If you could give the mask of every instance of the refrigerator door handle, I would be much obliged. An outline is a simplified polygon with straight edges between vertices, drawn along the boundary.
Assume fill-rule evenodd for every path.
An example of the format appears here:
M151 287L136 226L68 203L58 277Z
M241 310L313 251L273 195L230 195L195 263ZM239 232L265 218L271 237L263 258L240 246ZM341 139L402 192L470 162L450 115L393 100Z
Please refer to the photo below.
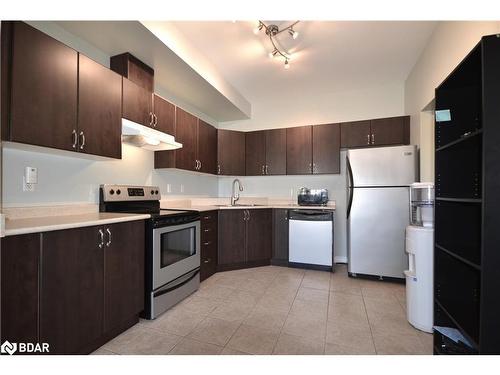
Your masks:
M348 219L349 218L352 205L353 198L354 192L354 186L352 172L351 166L349 160L349 158L346 158L346 172L348 177L347 196L348 196L347 201L347 213L346 218Z

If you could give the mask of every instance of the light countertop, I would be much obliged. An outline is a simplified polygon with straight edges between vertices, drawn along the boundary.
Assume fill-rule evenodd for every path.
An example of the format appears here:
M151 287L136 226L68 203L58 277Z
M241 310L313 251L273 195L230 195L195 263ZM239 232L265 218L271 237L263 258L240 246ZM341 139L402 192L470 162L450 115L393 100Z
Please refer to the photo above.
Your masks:
M108 213L95 212L91 213L69 215L45 216L26 218L6 219L5 224L5 236L10 236L23 234L43 232L83 227L103 225L130 221L145 220L150 218L150 214L136 214Z

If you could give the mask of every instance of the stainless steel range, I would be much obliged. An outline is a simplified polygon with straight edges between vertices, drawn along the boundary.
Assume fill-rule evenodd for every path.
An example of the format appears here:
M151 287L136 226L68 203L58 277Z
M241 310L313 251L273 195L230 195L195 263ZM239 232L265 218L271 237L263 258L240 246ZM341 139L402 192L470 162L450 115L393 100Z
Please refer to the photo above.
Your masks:
M200 226L199 213L195 211L165 210L160 208L160 192L158 187L146 186L101 185L100 192L100 212L149 213L152 218L146 222L146 273L145 309L143 317L147 319L154 319L198 289L200 282Z

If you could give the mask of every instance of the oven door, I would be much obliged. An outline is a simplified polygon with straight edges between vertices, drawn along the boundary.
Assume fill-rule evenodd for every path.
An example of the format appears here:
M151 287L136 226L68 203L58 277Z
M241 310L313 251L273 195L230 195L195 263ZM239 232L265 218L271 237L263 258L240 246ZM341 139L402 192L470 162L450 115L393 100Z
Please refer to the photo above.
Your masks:
M193 270L200 267L200 221L195 221L186 224L176 225L157 228L153 229L153 289L156 289Z

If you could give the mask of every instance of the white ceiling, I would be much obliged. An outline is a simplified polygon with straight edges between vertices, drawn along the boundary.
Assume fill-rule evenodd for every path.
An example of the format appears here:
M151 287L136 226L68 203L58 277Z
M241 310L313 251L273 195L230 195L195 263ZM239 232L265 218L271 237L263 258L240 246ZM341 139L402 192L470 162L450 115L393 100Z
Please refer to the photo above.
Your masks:
M295 41L285 33L280 34L280 40L293 56L290 69L284 70L282 60L271 60L267 55L272 48L269 41L263 32L257 35L252 32L258 22L241 21L213 22L176 21L172 23L187 39L217 67L222 75L250 102L270 92L278 93L284 90L300 90L312 93L316 90L321 92L353 90L396 82L404 82L418 58L435 27L437 22L423 21L302 21L294 29L299 32L299 36ZM285 21L271 21L281 27L291 24Z

